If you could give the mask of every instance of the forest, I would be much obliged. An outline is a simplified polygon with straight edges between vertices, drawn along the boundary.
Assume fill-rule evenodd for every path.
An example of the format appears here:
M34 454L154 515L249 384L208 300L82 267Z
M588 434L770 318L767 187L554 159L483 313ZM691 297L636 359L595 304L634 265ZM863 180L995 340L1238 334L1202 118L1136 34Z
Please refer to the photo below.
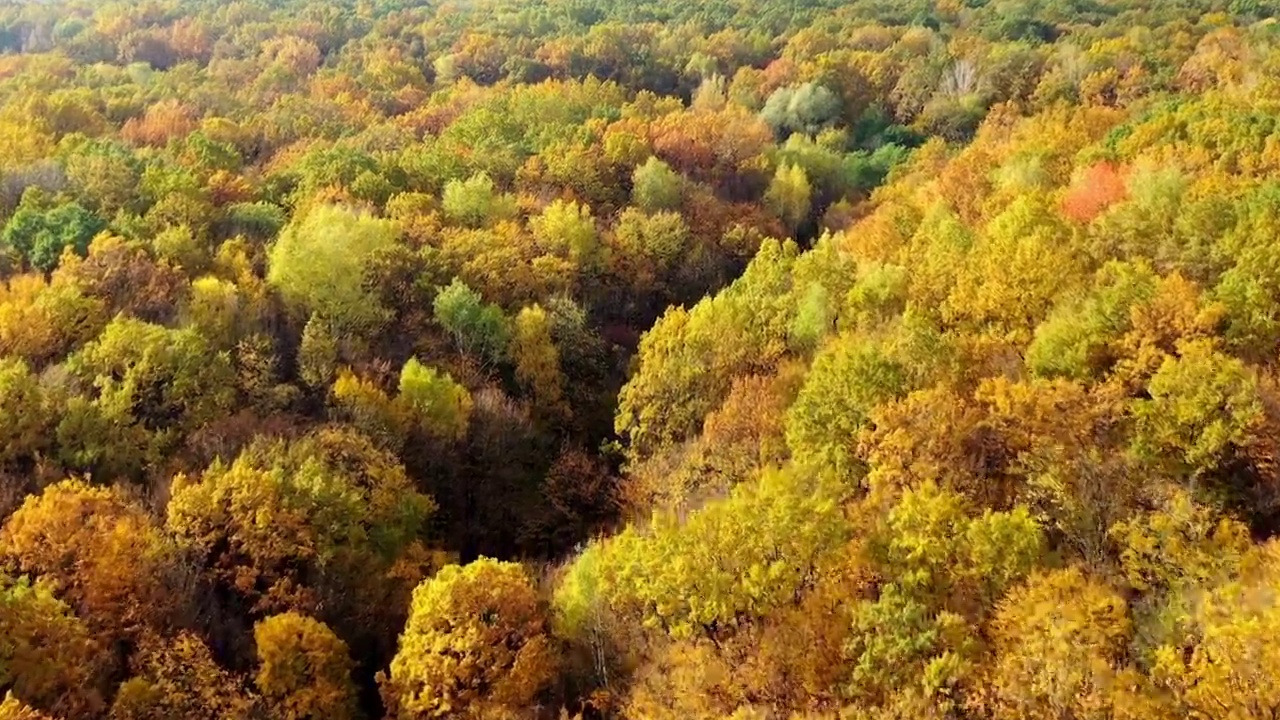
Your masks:
M6 0L0 3L0 720L1275 720L1280 705L1280 0Z

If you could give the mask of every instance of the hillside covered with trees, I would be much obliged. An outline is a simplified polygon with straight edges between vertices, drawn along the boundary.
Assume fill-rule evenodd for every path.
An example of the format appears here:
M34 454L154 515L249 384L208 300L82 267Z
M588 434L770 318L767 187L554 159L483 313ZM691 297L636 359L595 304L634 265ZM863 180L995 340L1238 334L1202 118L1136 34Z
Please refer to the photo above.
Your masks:
M0 4L0 720L1273 720L1280 712L1280 201L1280 2L1272 0L200 0L56 1Z

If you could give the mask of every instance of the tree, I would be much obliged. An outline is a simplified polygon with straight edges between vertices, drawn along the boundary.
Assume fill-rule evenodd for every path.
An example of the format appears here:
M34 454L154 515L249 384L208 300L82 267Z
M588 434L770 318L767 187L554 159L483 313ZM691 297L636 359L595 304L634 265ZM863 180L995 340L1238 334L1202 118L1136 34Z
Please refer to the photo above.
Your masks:
M417 492L396 459L351 430L326 429L292 442L271 442L264 438L247 447L230 466L217 461L198 478L175 477L167 510L167 526L180 547L190 552L210 580L241 601L254 617L291 610L314 612L323 607L325 620L345 631L374 632L382 613L395 610L378 604L394 580L386 575L396 561L413 546L435 506L430 497Z
M652 291L661 288L661 284L682 256L686 254L691 239L688 225L680 214L668 210L649 215L630 207L616 220L611 240L613 254L611 260L616 278L642 291Z
M358 376L348 369L343 369L331 389L331 406L334 411L335 418L350 424L381 447L392 452L400 452L406 438L409 421L405 407L391 398L373 381Z
M241 294L234 283L205 275L191 282L190 295L182 313L185 324L198 328L214 347L225 349L233 347L250 324Z
M983 233L970 249L958 258L939 257L937 261L953 265L955 283L941 309L944 319L975 331L984 330L1024 343L1066 288L1076 288L1082 283L1083 259L1070 239L1071 231L1044 193L1028 193L1019 196L985 226Z
M993 638L996 654L991 682L994 717L1037 720L1070 716L1080 718L1112 718L1126 688L1120 664L1131 630L1126 603L1116 592L1086 577L1077 567L1033 576L1026 585L1013 591L1002 603L993 621Z
M1109 533L1119 550L1120 567L1129 586L1146 593L1156 593L1211 586L1220 580L1238 573L1252 546L1247 526L1207 506L1197 503L1185 490L1170 487L1154 510L1134 516L1114 525Z
M780 88L770 96L761 112L761 116L778 135L784 136L794 132L816 135L838 119L842 110L839 97L826 87L813 83L806 83L802 85Z
M629 441L629 458L640 461L671 444L684 441L697 433L707 413L716 408L731 389L733 377L774 367L784 350L793 307L788 292L798 250L793 243L765 242L741 278L713 298L702 299L690 311L680 307L670 308L641 339L636 369L620 393L614 429Z
M851 610L851 629L843 650L850 670L842 694L856 705L864 707L892 707L902 693L921 687L925 693L925 704L940 715L956 706L956 700L951 698L969 670L972 641L963 618L951 612L937 612L896 585L888 584L882 588L878 599L857 602Z
M142 116L129 119L121 129L121 137L133 145L141 145L164 146L170 139L186 137L195 128L195 109L175 99L166 99L147 107Z
M30 707L13 697L10 691L0 704L0 720L54 720L50 717Z
M452 283L437 294L433 306L436 321L452 335L457 346L464 351L494 362L502 360L506 356L509 334L506 319L498 306L484 303L481 296L456 277Z
M228 354L214 351L201 333L193 328L173 330L118 315L103 331L100 336L69 359L68 366L86 385L95 389L90 398L98 411L127 434L132 428L146 433L145 443L152 452L161 451L180 434L190 432L225 413L234 403L234 375Z
M558 200L545 207L540 216L530 220L530 226L541 250L545 253L569 259L585 271L593 270L600 258L600 241L594 218L589 207L578 203Z
M317 314L333 324L340 335L351 334L362 338L386 320L387 312L363 284L364 267L375 253L396 243L397 232L393 222L339 207L318 205L286 227L270 250L268 281L279 290L286 302L303 315Z
M803 378L799 366L785 366L777 376L765 377L755 375L735 378L728 395L720 406L706 415L701 435L691 442L675 446L629 468L622 491L626 505L642 513L653 508L676 511L699 506L708 499L721 497L737 484L751 480L768 468L784 465L788 455L785 439L786 408L793 403Z
M1062 376L1082 381L1100 374L1115 360L1115 345L1130 327L1130 315L1135 306L1152 298L1156 293L1158 278L1146 263L1111 262L1099 270L1095 277L1093 287L1083 300L1062 303L1037 327L1032 341L1025 354L1027 364L1034 374L1044 377Z
M1259 565L1239 579L1212 589L1192 610L1190 642L1188 646L1168 644L1158 647L1153 674L1155 679L1175 695L1178 710L1185 716L1211 718L1264 717L1280 705L1280 685L1274 675L1264 670L1277 662L1275 644L1268 641L1280 627L1280 608L1272 590L1277 569L1274 543L1258 550L1253 560Z
M735 666L710 641L676 641L658 650L655 657L636 671L622 710L626 717L641 717L657 720L678 720L684 718L745 718L752 720L755 716L733 712L737 707L748 700L748 694L735 677Z
M32 267L44 272L50 272L57 265L64 250L69 249L82 256L86 254L91 240L107 225L97 216L75 203L68 203L46 210L42 210L29 206L20 208L9 220L0 236L0 242L15 251Z
M453 180L446 184L442 197L442 208L446 217L457 224L467 227L476 228L514 217L516 208L513 199L498 192L491 178L486 173L479 173L465 181Z
M258 699L242 691L242 679L218 665L209 649L200 638L188 632L182 632L171 639L162 639L157 636L148 637L131 660L133 676L120 686L108 716L110 720L246 720L257 717Z
M634 171L632 179L632 201L635 206L649 213L678 210L682 199L683 178L657 157L651 156Z
M858 433L867 422L868 414L879 404L893 399L908 389L908 379L905 369L882 349L852 335L844 335L834 339L818 353L795 403L787 413L787 441L797 462L822 472L829 472L846 482L860 482L861 464L855 452Z
M37 455L53 449L50 434L57 423L55 399L41 385L38 378L23 359L10 358L0 361L0 463L11 465L22 460L34 460Z
M60 266L55 274L54 282L64 280L82 289L88 296L101 299L110 314L123 313L145 321L161 323L169 320L182 296L186 279L182 273L167 263L153 259L145 244L137 241L128 241L112 234L101 234L92 240L84 259L72 258Z
M402 719L454 716L473 718L491 717L501 713L515 714L525 709L553 677L555 659L542 608L530 579L519 565L482 558L465 566L448 566L415 589L409 619L388 673L379 676L383 699L388 709L388 717Z
M1134 449L1156 465L1168 465L1186 475L1192 483L1221 465L1234 453L1249 443L1262 412L1255 378L1242 362L1218 352L1209 341L1193 341L1180 346L1180 358L1166 358L1148 384L1150 399L1134 401L1136 422Z
M679 639L701 636L718 639L747 629L773 611L794 602L799 593L812 583L819 568L836 554L851 532L838 504L843 490L794 470L767 470L758 481L737 486L726 501L708 504L684 520L660 513L646 531L630 527L616 536L590 544L569 571L554 602L571 632L585 631L590 609L599 604L650 629L659 630ZM714 563L695 562L690 558L717 558Z
M329 321L314 313L304 327L298 350L298 376L308 386L315 389L328 387L336 374L339 356L338 344L332 333Z
M108 322L109 318L101 301L87 296L77 287L65 283L49 284L38 274L25 274L11 278L0 294L0 349L5 355L21 357L34 369L39 369L96 336Z
M361 716L357 708L356 690L351 678L353 665L348 655L347 645L324 624L307 616L292 612L269 617L253 626L258 664L254 682L268 716L274 720L320 720L327 717L336 720L355 720Z
M972 617L980 617L1011 587L1022 580L1045 559L1047 544L1042 530L1025 506L1004 513L988 510L974 517L967 500L956 492L942 489L928 481L917 488L907 489L883 519L883 527L870 536L871 554L881 574L910 598L924 602L929 607L942 607Z
M783 165L779 167L767 191L764 199L769 208L783 220L794 234L808 217L811 209L812 189L804 170L799 165Z
M550 320L545 310L539 304L522 309L514 320L510 352L515 364L516 378L532 395L535 409L550 416L558 416L567 413L568 409L564 404L563 391L566 381L560 365L560 354L552 339Z
M145 629L164 630L174 618L173 613L184 600L170 582L175 578L176 558L173 549L144 509L126 500L119 490L91 486L81 481L69 480L48 487L39 496L31 495L0 529L0 558L18 570L57 584L60 598L71 605L86 624L102 636L114 639L134 638Z
M136 191L140 181L139 163L128 149L112 141L88 141L79 146L66 160L66 174L81 203L107 217L132 205L136 200Z
M1063 212L1070 218L1080 223L1089 223L1113 205L1129 197L1123 170L1109 163L1098 163L1082 171L1062 201Z
M465 387L455 382L448 374L431 367L422 365L416 358L410 358L402 368L399 385L399 400L405 404L428 434L437 437L458 440L466 435L474 404L471 396Z
M26 577L15 579L0 573L0 683L24 702L39 710L66 717L92 717L101 711L103 704L99 686L100 672L107 669L102 662L102 649L88 629L54 593L50 583L39 581L33 583Z

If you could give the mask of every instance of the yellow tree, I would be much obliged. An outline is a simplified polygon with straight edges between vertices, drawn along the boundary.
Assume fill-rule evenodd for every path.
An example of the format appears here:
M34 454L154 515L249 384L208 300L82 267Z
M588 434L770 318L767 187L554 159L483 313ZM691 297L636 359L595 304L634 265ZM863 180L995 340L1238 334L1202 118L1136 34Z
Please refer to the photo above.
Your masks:
M533 397L535 408L540 412L552 417L563 415L569 410L564 402L563 391L565 380L560 364L559 351L552 339L550 317L539 304L522 309L515 320L509 352L515 363L516 377L528 390Z
M18 700L10 693L5 698L3 702L0 702L0 720L53 720L51 717L32 708Z
M166 524L180 547L192 553L210 580L229 596L243 602L254 617L290 610L324 611L324 618L348 636L374 632L393 635L392 619L400 612L382 594L395 594L399 582L388 575L397 561L415 549L424 522L436 508L430 497L417 492L399 462L358 433L343 429L324 429L292 442L256 442L229 465L215 462L198 480L180 476L174 480Z
M1280 601L1277 597L1277 580L1280 576L1280 548L1274 542L1255 552L1241 578L1212 590L1192 609L1189 643L1157 648L1154 676L1159 683L1171 691L1183 716L1216 720L1272 717L1280 706L1280 678L1274 670L1280 665L1280 647L1273 641L1280 629Z
M379 676L383 700L388 709L387 717L402 720L455 717L488 718L516 715L529 706L553 676L556 661L551 646L544 612L529 577L520 565L483 558L465 566L450 566L415 589L408 622L389 672Z
M60 597L72 605L87 624L111 637L133 636L146 627L163 628L182 599L166 583L176 569L173 549L144 509L130 502L116 489L91 486L82 481L68 480L51 486L38 496L30 496L0 530L0 557L20 572L31 573L56 584Z
M152 636L145 639L131 662L133 676L121 685L109 713L109 720L248 720L257 717L257 699L244 691L243 679L219 666L208 647L197 636L184 632L169 640Z
M1000 605L991 627L995 656L988 688L993 716L999 720L1052 720L1069 717L1085 720L1110 720L1117 717L1117 705L1123 706L1123 691L1131 684L1120 664L1131 630L1126 602L1118 593L1088 577L1076 567L1033 576L1026 585L1014 590Z
M355 720L358 716L356 691L351 678L353 665L349 657L347 645L321 622L301 614L291 612L272 616L256 624L254 628L254 638L257 650L258 668L254 680L268 715L274 720Z
M399 452L404 443L410 419L405 407L391 398L373 381L358 376L349 369L342 369L331 390L331 405L337 420L348 422L383 448L393 452Z
M103 651L84 624L72 614L67 605L56 598L49 583L32 583L26 577L15 580L0 573L0 686L9 689L21 700L41 710L69 717L91 717L101 711L103 705L98 683Z

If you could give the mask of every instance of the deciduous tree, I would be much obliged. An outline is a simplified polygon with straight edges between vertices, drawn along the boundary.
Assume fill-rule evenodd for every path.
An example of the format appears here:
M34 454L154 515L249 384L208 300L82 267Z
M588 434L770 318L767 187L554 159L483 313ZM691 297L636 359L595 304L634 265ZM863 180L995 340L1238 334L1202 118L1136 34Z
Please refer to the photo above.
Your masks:
M518 565L483 558L465 566L448 566L415 589L410 615L389 673L380 676L381 692L390 717L404 719L454 716L470 718L517 716L529 709L534 699L552 678L556 662L541 603L526 572Z

